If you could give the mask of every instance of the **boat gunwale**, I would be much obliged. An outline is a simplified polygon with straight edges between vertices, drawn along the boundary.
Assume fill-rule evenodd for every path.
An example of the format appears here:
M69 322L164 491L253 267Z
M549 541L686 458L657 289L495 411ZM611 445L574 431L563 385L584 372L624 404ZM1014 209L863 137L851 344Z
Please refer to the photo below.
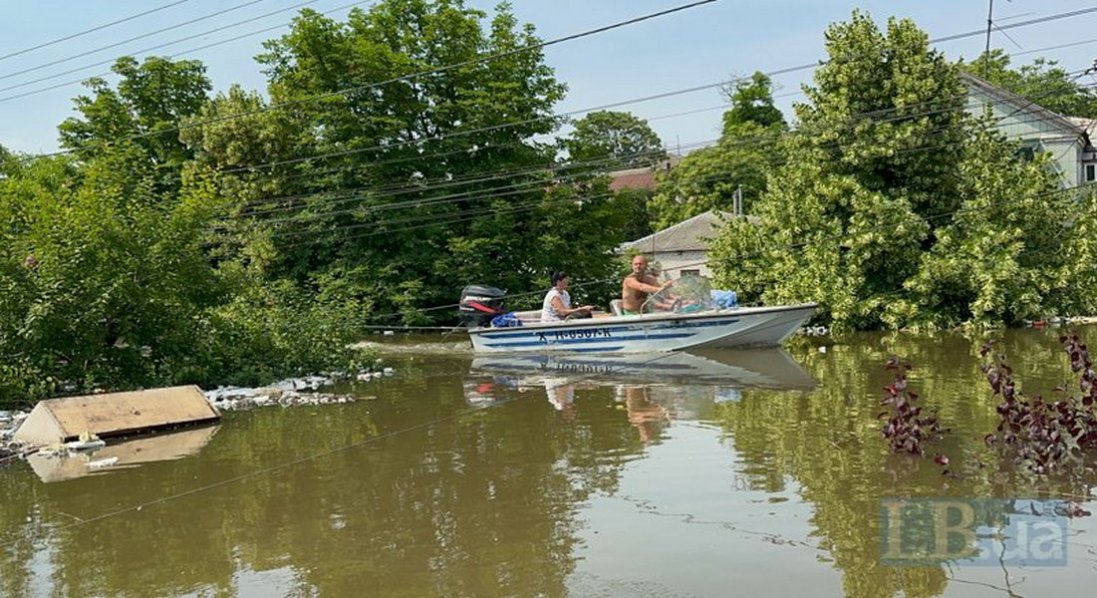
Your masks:
M657 323L714 318L809 309L815 310L819 304L813 303L791 305L747 307L732 309L708 310L691 313L676 313L672 312L629 315L612 315L601 317L566 320L551 322L524 322L518 327L497 327L485 326L467 329L469 334L513 332L523 329L579 328L612 325Z

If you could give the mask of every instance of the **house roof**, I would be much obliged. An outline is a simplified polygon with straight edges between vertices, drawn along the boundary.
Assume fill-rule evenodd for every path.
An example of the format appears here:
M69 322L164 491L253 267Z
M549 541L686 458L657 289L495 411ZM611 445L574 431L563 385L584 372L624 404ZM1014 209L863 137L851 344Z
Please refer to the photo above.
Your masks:
M674 154L669 154L666 158L651 166L614 171L609 173L611 179L609 189L615 192L624 189L639 189L654 190L657 184L656 173L660 170L669 170L682 160L681 156Z
M1002 102L1013 106L1017 112L1027 116L1039 119L1074 136L1081 136L1086 134L1086 128L1070 119L1045 108L1032 101L1001 88L979 77L967 72L961 72L961 79L970 87L978 90Z
M631 249L637 249L647 253L679 251L707 251L709 240L714 237L726 221L734 217L730 212L716 211L710 210L640 239L624 243L618 249L620 253Z
M610 173L612 179L609 185L609 189L615 192L624 189L643 189L652 190L656 187L655 174L652 168L647 167L641 168L623 170Z

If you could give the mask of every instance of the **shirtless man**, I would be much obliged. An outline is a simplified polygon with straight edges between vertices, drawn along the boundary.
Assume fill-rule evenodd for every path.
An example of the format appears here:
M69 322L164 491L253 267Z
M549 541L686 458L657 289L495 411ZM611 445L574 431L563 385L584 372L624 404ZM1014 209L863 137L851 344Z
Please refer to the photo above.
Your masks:
M626 315L636 315L640 314L644 303L650 294L657 292L668 286L669 282L660 286L657 279L647 271L648 261L644 255L636 255L631 262L632 272L624 278L622 285L622 312Z

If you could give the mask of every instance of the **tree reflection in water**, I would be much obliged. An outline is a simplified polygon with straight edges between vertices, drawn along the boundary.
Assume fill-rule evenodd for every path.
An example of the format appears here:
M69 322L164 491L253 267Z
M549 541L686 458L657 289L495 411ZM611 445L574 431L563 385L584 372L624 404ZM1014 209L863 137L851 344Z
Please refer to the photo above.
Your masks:
M844 594L857 597L934 596L945 592L951 572L945 566L901 567L882 565L880 499L894 497L1012 498L1041 496L1058 497L1087 496L1093 478L1035 478L998 461L981 439L996 428L995 404L979 372L981 339L949 334L918 336L890 335L858 335L853 342L830 347L826 352L803 352L804 364L821 385L811 394L769 393L766 397L721 405L720 419L744 461L744 470L753 486L773 493L782 489L787 478L798 482L803 499L814 505L812 520L822 547L832 555L835 566L843 572ZM892 454L880 433L878 397L892 378L883 366L891 355L898 355L915 366L909 377L926 407L938 410L942 424L952 430L934 449L951 456L954 477L945 477L931 459ZM1052 388L1068 374L1053 334L1026 332L1007 334L1002 348L1023 368L1022 378L1031 384L1032 391Z
M521 375L471 369L467 358L415 357L394 364L399 376L360 389L365 400L348 405L228 414L220 431L197 457L51 484L41 483L22 463L0 470L0 595L231 594L255 591L243 574L278 572L277 593L301 595L567 595L584 548L583 526L598 515L594 499L619 495L625 469L642 455L649 475L661 452L681 459L738 460L726 468L772 497L797 487L804 504L783 503L780 513L809 515L813 542L827 553L827 564L807 563L841 572L844 594L857 597L934 596L951 589L946 567L892 567L881 564L879 500L887 496L972 497L1060 496L1086 494L1091 481L1082 476L1035 480L1023 470L999 469L981 437L997 425L994 404L978 374L980 340L956 336L860 335L821 352L801 346L791 372L783 354L751 354L752 366L727 360L742 377L733 383L700 375L682 362L652 362L618 376L615 368L579 364L579 378L537 365ZM876 418L881 388L891 380L883 365L892 353L915 365L910 382L952 431L936 448L950 457L956 478L943 478L933 461L890 454ZM1030 391L1051 389L1068 376L1055 333L1007 334L1004 349ZM720 426L708 455L674 453L681 448L668 424L696 418ZM742 522L736 508L770 511L720 487L707 497L733 529ZM691 517L693 486L659 487ZM687 535L701 523L670 528ZM545 377L566 378L566 384L544 385ZM714 535L729 543L759 541ZM707 429L692 436L707 442ZM541 375L535 386L526 375Z

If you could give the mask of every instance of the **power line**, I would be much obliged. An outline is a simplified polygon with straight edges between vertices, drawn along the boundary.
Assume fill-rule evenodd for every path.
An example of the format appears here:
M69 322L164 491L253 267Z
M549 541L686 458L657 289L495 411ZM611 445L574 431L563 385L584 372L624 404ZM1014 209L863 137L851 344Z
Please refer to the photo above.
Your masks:
M502 130L528 124L561 119L581 114L645 102L717 88L744 80L741 76L733 79L675 90L593 107L552 114L516 121L511 121L464 131L451 132L423 138L392 143L383 143L368 147L334 151L317 155L291 158L218 171L222 175L292 165L322 159L342 157L370 152L387 151L455 138ZM862 113L862 117L871 117L891 111L897 112L921 105L948 101L948 98L931 100L926 102ZM766 74L772 76L776 71Z
M885 124L897 119L907 119L927 116L954 109L949 98L940 98L920 103L860 113L849 117L847 126L855 126L864 119L903 112L897 116L875 120L873 124ZM355 187L334 191L335 196L328 198L335 204L362 198L365 193L346 193L361 190L378 192L373 198L389 197L409 193L420 193L464 184L456 180L448 179L434 185L419 183L395 188L395 193L387 189L369 186ZM508 170L472 174L473 179L467 183L488 182L499 179L504 175L522 175L542 172L548 174L574 168L601 165L614 161L614 157L578 163L571 162L549 167L540 167L518 171ZM759 143L777 143L777 136L770 132L761 135L735 139L735 146L755 146ZM994 121L1002 121L1020 113L1031 114L1041 111L1039 107L1029 109L1035 102L1030 102L1003 116L997 117ZM270 203L281 200L311 199L322 199L323 192L311 194L266 198L260 201ZM300 207L292 204L263 210L254 210L240 216L256 215L273 211L291 210ZM467 148L445 152L416 156L405 160L437 158L447 153L467 153ZM907 113L903 111L924 106L933 106L944 103L943 109ZM650 156L652 153L642 152L634 155L625 155L624 159ZM812 131L793 130L787 135L811 135ZM408 200L410 204L420 204L429 199ZM961 99L969 96L962 94L952 99ZM700 142L692 145L700 145L708 142Z
M190 0L177 0L177 1L111 22L69 35L1 56L0 61L28 53L43 48L101 30L151 14L158 12L177 5L185 3Z
M273 104L256 110L239 112L211 119L191 122L185 125L125 137L120 140L131 140L205 125L248 116L374 88L396 82L405 81L422 76L444 72L448 70L481 62L489 61L523 52L546 47L555 44L592 35L712 2L717 0L703 0L596 29L512 50L508 52L480 57L467 61L361 86L357 86L278 104ZM1011 24L1005 27L1014 28L1066 18L1097 11L1097 7L1052 15L1041 18ZM816 67L822 63L811 63L771 71L765 74L771 77ZM980 30L928 40L931 44L982 34ZM48 157L72 153L79 150L71 149L22 158ZM0 102L17 97L13 96L6 98L0 98Z
M211 34L233 28L278 14L313 4L321 0L308 0L298 4L239 21L210 30L198 33L168 42L162 43L133 52L133 56L149 53L155 50L193 39L201 38ZM0 88L0 92L16 89L52 79L98 66L115 62L117 57L102 61L74 68L47 76ZM0 101L22 97L29 94L21 94L0 99ZM281 24L270 29L283 27L287 24ZM104 76L111 73L109 72L93 76ZM11 75L0 77L0 79L10 78ZM73 84L68 82L62 85ZM78 81L87 80L82 78Z
M296 164L322 159L340 157L378 151L389 151L405 147L422 145L426 143L502 130L513 127L545 121L562 119L572 116L628 105L672 97L720 87L741 80L737 78L622 101L600 105L595 107L551 114L533 118L496 124L465 131L458 131L414 140L380 144L363 148L336 151L310 156L297 157L217 171L220 174L233 174ZM863 116L869 116L888 111L906 110L910 106L905 106L864 113ZM945 101L937 99L926 103ZM491 146L484 149L491 149L498 146Z
M415 230L429 226L461 222L467 220L462 218L451 220L455 214L451 212L447 213L425 215L416 219L391 221L385 225L413 223L417 225L404 229L397 229L387 228L382 231L347 237L341 237L340 242L358 238L375 236L379 234L391 234ZM962 146L965 142L959 142L901 149L898 153L908 153L939 150ZM342 225L333 229L329 228L322 232L329 233L337 231L343 232L377 225L374 223L360 223L348 225ZM504 213L502 208L483 208L479 210L471 209L456 213L456 215L469 214ZM312 231L294 231L287 233L275 233L271 237L282 237L297 236L303 234L313 234ZM612 193L586 197L591 200L611 196ZM1029 107L1025 106L996 120L1011 118L1018 110ZM779 166L785 163L778 158L771 162L770 166ZM535 210L539 202L539 198L531 203L524 204ZM839 142L833 142L819 148L826 150L826 146L837 147ZM321 213L312 217L319 218L334 215L329 213ZM288 219L280 222L287 222L291 221L299 223L303 220L299 217L293 220ZM492 190L476 192L479 193L491 193ZM513 209L506 209L506 213L512 213ZM431 200L418 200L423 203ZM935 132L929 130L928 135ZM356 211L349 210L345 214ZM295 247L302 244L290 246ZM990 125L991 121L985 124Z
M540 167L520 172L508 171L498 171L493 173L473 173L474 180L464 184L497 180L503 175L508 174L514 175L559 172L563 170L595 165L601 161L592 161L588 163L567 163L551 167ZM347 192L362 189L369 191L382 192L386 190L368 186L335 191L336 195L325 198L323 193L319 193L273 198L265 198L261 201L269 203L283 199L303 199L307 200L318 199L328 199L338 203L360 199L364 194L347 194ZM931 100L922 103L871 111L851 116L850 125L854 125L861 118L877 116L909 110L921 106L930 106L940 103L946 103L945 110L953 109L948 98ZM464 183L454 180L447 180L440 184L431 185L419 184L403 187L376 197L394 196L409 193L419 193L436 190L443 187L449 187ZM538 184L534 181L482 190L477 190L443 196L459 200L462 198L475 199L477 195L500 191L507 188ZM736 145L756 145L759 139L764 143L776 142L773 135L762 136L736 140ZM303 206L288 205L245 213L237 216L257 215L274 211L298 209ZM410 200L405 204L421 206L439 202L442 198L435 198ZM934 114L941 110L900 114L898 118L905 119ZM384 206L371 206L370 211L403 207L399 204L389 204ZM441 154L423 155L393 161L393 162L422 159L436 157ZM315 215L316 218L338 215L339 213L329 212ZM725 81L700 87L709 88L722 85ZM790 134L811 134L802 130L797 130ZM894 119L877 120L875 124L882 124ZM459 149L449 153L465 153L468 149ZM357 207L341 213L352 213L358 211ZM659 94L651 97L661 97L669 94ZM227 172L234 172L246 169L235 169ZM299 222L300 216L291 220ZM545 118L552 118L560 115L553 115ZM1011 114L998 119L1008 118ZM693 90L699 88L691 88L685 91ZM1013 114L1022 110L1018 108ZM496 129L503 125L496 125ZM956 96L957 99L965 96ZM283 220L274 223L289 221ZM633 101L621 102L628 103Z
M251 0L242 4L174 25L120 41L111 44L36 66L0 76L0 80L35 71L55 65L60 64L91 54L123 45L130 42L149 37L231 12L262 2L267 0Z
M202 121L197 121L175 127L158 130L154 133L144 133L124 138L129 140L202 126L208 124L254 115L284 108L341 96L399 82L404 82L421 77L438 74L459 68L492 61L607 32L715 2L719 0L698 0L691 3L652 13L586 31L528 45L507 51L475 58L427 70L400 76L383 81L320 94L297 100L271 105L257 110L241 112ZM47 157L71 153L77 150L65 150L37 156ZM264 0L252 0L256 2Z
M178 52L167 56L173 59L177 57L233 42L263 33L288 27L289 23L280 24L252 31L229 38ZM82 83L90 78L111 76L114 71L105 71L100 73L29 91L0 98L0 103L12 100L31 96L75 84ZM16 89L37 82L45 81L61 75L79 71L96 66L115 63L117 57L107 60L74 69L55 75L0 89L2 91ZM143 49L133 54L143 54L159 48L176 44L197 37L203 37L212 32L209 31ZM362 0L318 13L322 15L326 15L364 4L373 0ZM295 8L291 7L265 15L213 30L218 31L256 20L276 13Z
M999 29L1005 30L1045 23L1052 21L1080 16L1097 12L1097 6L1083 9L1050 15L1009 24L998 26ZM986 30L976 30L935 39L929 41L936 43L976 36L985 35Z

